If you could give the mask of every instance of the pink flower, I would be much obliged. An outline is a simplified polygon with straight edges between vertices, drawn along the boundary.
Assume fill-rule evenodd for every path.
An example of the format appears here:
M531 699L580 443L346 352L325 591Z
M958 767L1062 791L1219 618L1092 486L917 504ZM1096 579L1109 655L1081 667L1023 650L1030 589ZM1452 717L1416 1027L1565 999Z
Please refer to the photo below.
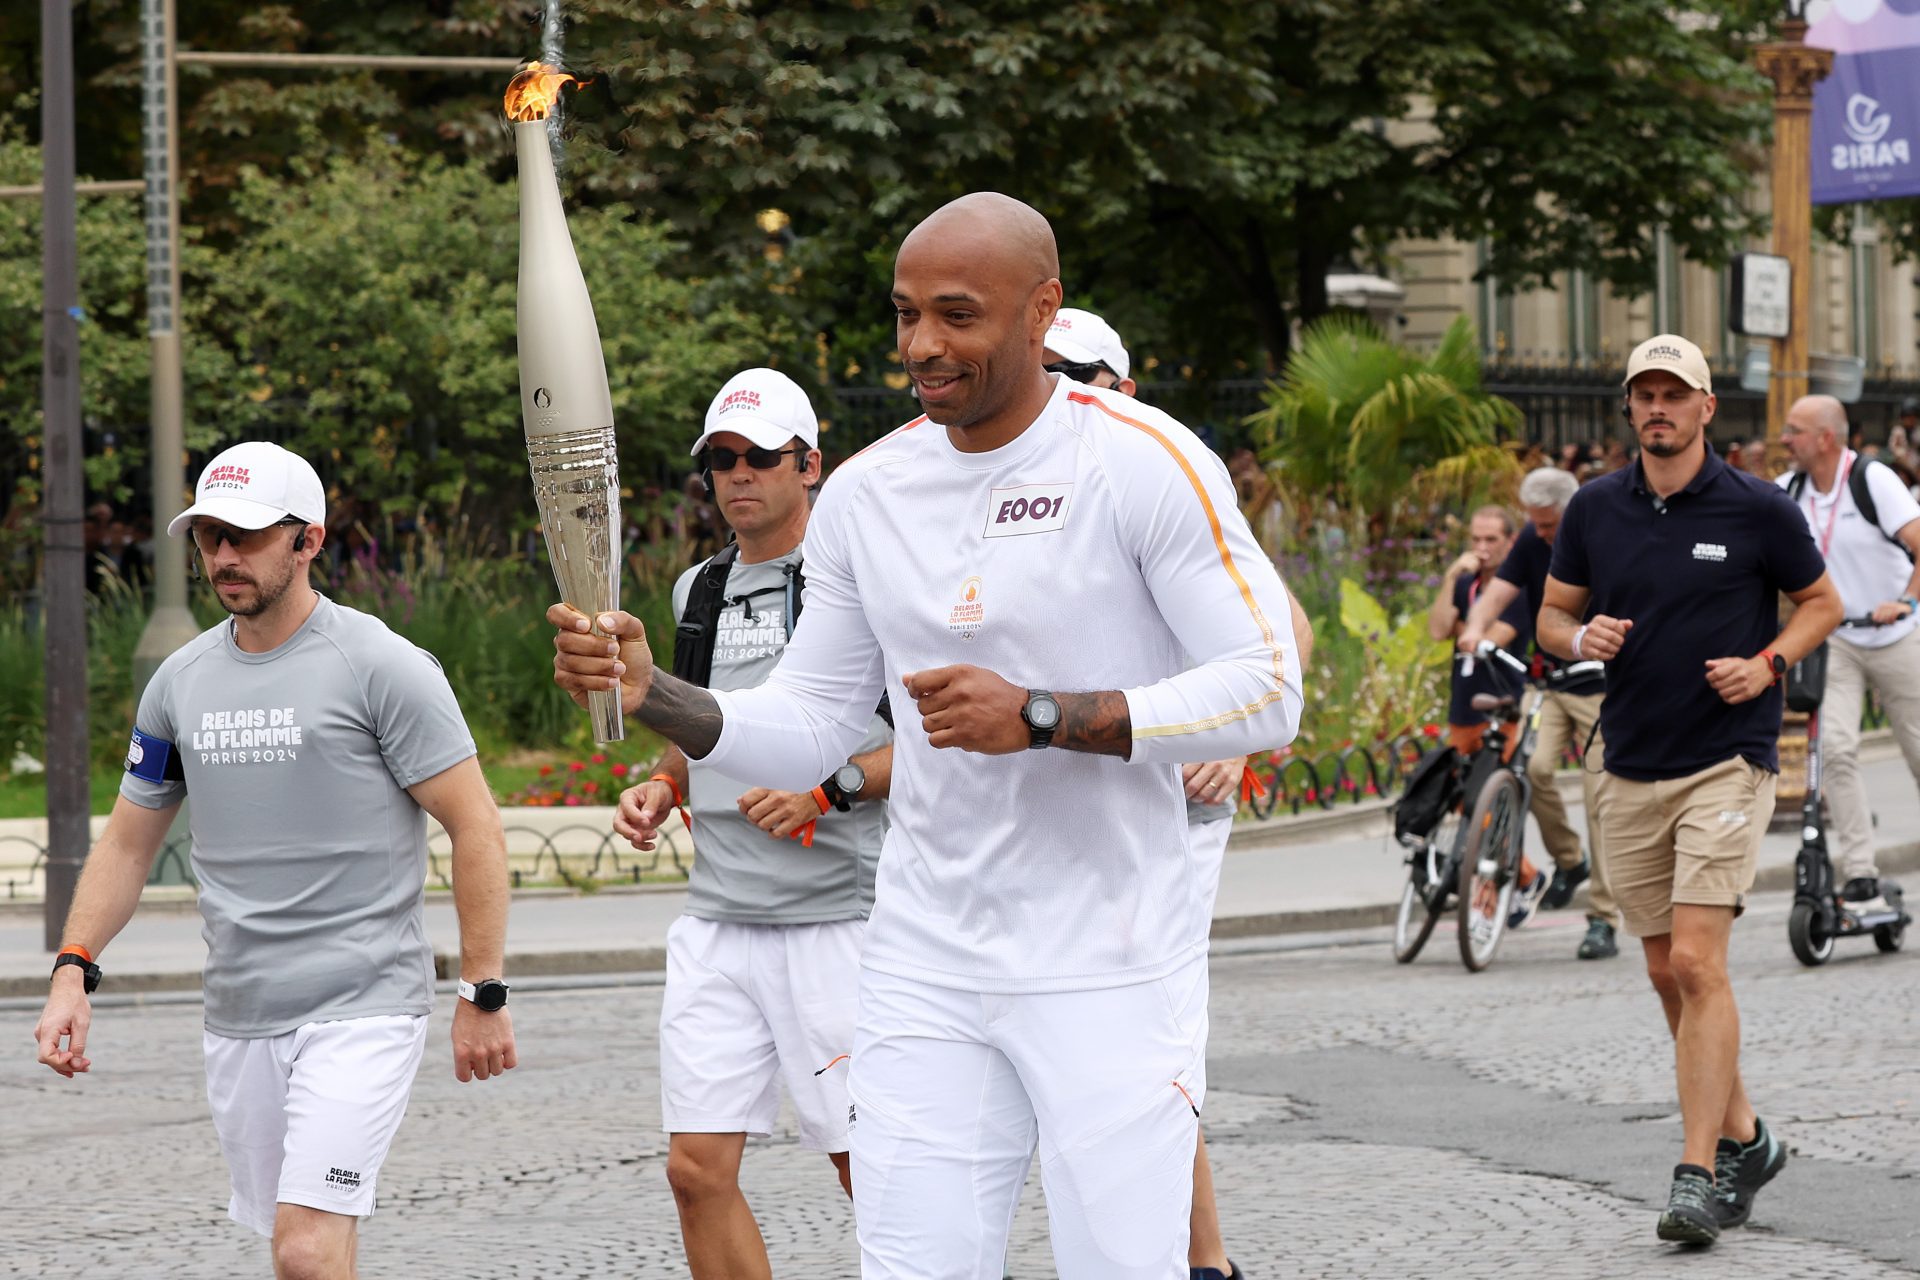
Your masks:
M575 760L568 765L569 772L575 773L579 773L584 771L587 766L583 763Z
M611 766L610 772L614 778L624 778L630 770L626 764L616 763Z
M606 763L606 756L602 753L596 753L591 756L591 763L598 765Z
M566 798L565 804L570 807L577 807L582 805L583 801L579 796L573 796L571 795Z
M553 771L553 766L549 764L540 766L539 775L543 777L551 775Z

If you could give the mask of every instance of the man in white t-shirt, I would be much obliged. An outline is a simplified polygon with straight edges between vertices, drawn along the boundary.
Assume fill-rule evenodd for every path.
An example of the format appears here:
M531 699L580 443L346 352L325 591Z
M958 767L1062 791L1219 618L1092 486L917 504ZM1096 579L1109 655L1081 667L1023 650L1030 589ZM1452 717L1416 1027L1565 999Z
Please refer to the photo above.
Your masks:
M865 1280L997 1280L1024 1177L1037 1146L1060 1280L1185 1280L1197 1120L1205 1103L1209 886L1191 866L1179 766L1289 743L1298 731L1305 619L1239 513L1226 471L1193 433L1157 409L1044 371L1042 349L1062 296L1053 231L1037 211L1003 195L977 192L938 209L903 241L891 289L900 353L925 413L840 466L825 484L806 533L807 606L777 669L753 690L704 691L656 669L643 628L625 613L600 617L612 641L587 634L588 619L556 604L556 681L573 693L619 687L626 711L725 775L776 789L812 786L856 746L880 692L894 690L896 740L888 832L866 935L849 1087L853 1193Z
M1843 901L1848 909L1863 913L1887 908L1876 865L1870 805L1858 761L1863 699L1868 685L1876 691L1915 780L1920 783L1920 587L1920 505L1891 468L1847 448L1848 426L1842 404L1828 395L1802 397L1789 410L1782 435L1796 468L1779 480L1797 502L1840 590L1847 619L1871 618L1879 626L1843 625L1832 635L1821 728L1825 784L1834 819ZM1866 519L1857 496L1862 491L1871 502L1874 519Z

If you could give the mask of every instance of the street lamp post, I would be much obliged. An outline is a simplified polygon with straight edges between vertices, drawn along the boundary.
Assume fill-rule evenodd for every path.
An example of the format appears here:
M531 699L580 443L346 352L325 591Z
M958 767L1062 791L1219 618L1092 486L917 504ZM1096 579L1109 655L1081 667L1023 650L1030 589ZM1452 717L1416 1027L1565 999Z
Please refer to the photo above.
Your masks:
M1830 72L1833 53L1804 44L1806 0L1787 0L1787 14L1777 41L1757 47L1756 66L1774 85L1774 130L1771 182L1774 252L1790 263L1789 323L1786 337L1773 339L1767 406L1767 460L1775 471L1785 468L1785 450L1780 438L1788 407L1808 392L1809 342L1807 330L1811 266L1810 136L1814 86Z

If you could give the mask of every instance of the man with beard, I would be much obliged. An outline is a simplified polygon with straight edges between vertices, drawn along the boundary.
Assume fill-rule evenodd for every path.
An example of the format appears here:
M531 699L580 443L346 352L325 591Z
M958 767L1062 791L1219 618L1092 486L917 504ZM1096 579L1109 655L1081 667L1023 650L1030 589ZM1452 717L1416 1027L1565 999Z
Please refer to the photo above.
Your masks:
M1607 873L1628 934L1639 938L1674 1040L1684 1148L1657 1231L1661 1239L1702 1246L1749 1217L1753 1197L1786 1163L1786 1148L1753 1111L1739 1073L1739 1018L1726 964L1731 930L1754 878L1758 849L1773 811L1784 671L1817 648L1842 618L1841 599L1800 514L1781 489L1728 467L1705 441L1716 406L1706 359L1696 345L1676 335L1659 335L1637 346L1627 363L1626 409L1642 450L1638 465L1594 481L1574 496L1561 521L1539 621L1540 643L1562 657L1608 662L1608 693L1601 712L1606 747L1598 801L1607 843ZM1779 627L1777 597L1783 590L1798 606L1784 630Z
M435 970L423 920L427 813L447 829L461 940L459 996L451 1024L456 1078L485 1080L517 1065L501 973L508 888L502 826L455 698L436 661L370 616L330 602L312 589L307 574L325 539L325 491L309 463L274 444L249 441L219 454L200 476L195 503L168 525L170 536L188 532L229 618L167 658L140 700L119 800L78 884L36 1036L39 1061L68 1079L93 1068L85 1051L100 954L132 916L160 843L185 797L192 794L192 861L206 933L204 1046L210 1110L231 1174L230 1217L272 1239L273 1271L283 1279L348 1280L356 1274L357 1220L373 1213L376 1177L402 1117L423 1052Z
M926 413L842 465L827 482L806 533L807 608L778 668L754 690L710 692L656 670L639 621L617 612L600 618L611 640L589 635L587 618L556 604L556 680L574 694L618 687L627 711L726 775L785 790L812 786L858 745L880 692L896 691L892 817L864 948L849 1092L856 1222L866 1280L997 1278L1023 1180L1038 1146L1058 1274L1064 1280L1184 1280L1198 1117L1205 1098L1207 889L1191 868L1179 766L1289 743L1300 722L1303 618L1239 513L1225 471L1187 428L1132 399L1046 372L1042 352L1062 295L1053 231L1037 211L1002 194L972 193L932 213L901 244L892 289L900 354Z

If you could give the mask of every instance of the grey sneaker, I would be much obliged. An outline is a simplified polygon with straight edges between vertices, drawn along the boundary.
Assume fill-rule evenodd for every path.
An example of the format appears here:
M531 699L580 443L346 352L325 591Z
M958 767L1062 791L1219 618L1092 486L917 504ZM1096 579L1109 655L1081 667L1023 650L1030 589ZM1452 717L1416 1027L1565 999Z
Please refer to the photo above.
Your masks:
M1532 917L1550 888L1550 879L1544 872L1536 871L1533 880L1523 887L1516 887L1512 900L1508 920L1508 929L1518 929Z
M1779 1173L1788 1159L1787 1149L1757 1116L1754 1141L1744 1145L1730 1138L1721 1137L1716 1151L1715 1189L1721 1225L1731 1227L1745 1225L1750 1215L1752 1203L1759 1189Z
M1585 960L1617 957L1618 951L1614 927L1607 921L1598 917L1588 917L1588 931L1577 949L1577 958Z
M1705 1246L1715 1243L1721 1229L1721 1216L1712 1172L1699 1166L1682 1164L1675 1167L1669 1202L1658 1223L1657 1232L1660 1239L1671 1242Z

